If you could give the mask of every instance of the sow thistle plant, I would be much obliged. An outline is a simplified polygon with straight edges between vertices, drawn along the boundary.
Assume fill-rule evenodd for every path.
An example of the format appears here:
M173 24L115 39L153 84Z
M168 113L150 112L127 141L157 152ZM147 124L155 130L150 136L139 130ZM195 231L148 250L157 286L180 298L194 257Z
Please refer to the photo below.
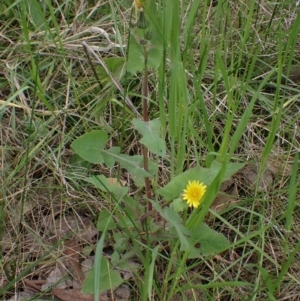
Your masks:
M128 58L125 66L128 73L143 72L142 100L143 106L143 121L139 118L133 118L132 123L133 127L141 136L140 142L143 147L143 155L124 155L118 145L107 148L110 134L104 130L96 130L86 133L74 141L71 145L75 153L88 162L102 165L111 170L120 167L128 172L137 187L144 188L145 196L137 195L135 197L129 196L129 188L121 186L117 183L112 183L104 175L96 174L82 179L99 189L100 194L110 203L111 209L102 210L99 215L97 223L97 228L102 234L97 246L95 266L90 272L83 285L83 292L97 294L102 291L118 286L124 281L114 269L130 269L129 258L134 256L136 262L137 256L143 267L144 280L141 289L142 293L141 300L151 300L151 286L156 258L161 256L162 246L168 245L170 255L166 263L167 268L163 286L161 290L163 295L168 293L167 285L172 281L172 287L176 286L183 268L187 268L186 263L189 258L199 258L199 256L209 256L228 249L230 245L224 236L210 228L204 222L205 217L218 191L218 187L222 181L227 179L244 165L233 163L222 164L215 161L205 168L200 166L195 167L171 177L170 182L163 187L154 184L152 189L150 183L157 182L158 166L159 159L166 159L167 147L166 142L162 135L161 122L159 118L149 120L148 111L148 68L155 70L159 67L163 51L161 35L157 29L157 24L153 24L149 14L158 16L157 8L152 1L148 2L153 7L145 5L145 2L135 1L136 6L140 9L140 21L144 26L138 26L130 37L128 51ZM110 261L101 255L107 230L111 231L110 244L115 247ZM158 214L163 218L166 224L165 228L159 226L154 217ZM170 276L174 266L174 262L179 262L176 272L176 277ZM151 47L139 42L146 37ZM152 162L148 155L149 151L157 160ZM187 208L191 206L194 210L188 215ZM143 3L143 11L139 8ZM147 206L142 200L147 200ZM153 264L149 265L150 260Z

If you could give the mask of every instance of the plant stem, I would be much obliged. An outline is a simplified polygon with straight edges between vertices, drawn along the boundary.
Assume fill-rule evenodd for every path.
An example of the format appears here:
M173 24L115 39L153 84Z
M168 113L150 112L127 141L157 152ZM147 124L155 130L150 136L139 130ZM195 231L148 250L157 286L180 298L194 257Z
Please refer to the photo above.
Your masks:
M143 77L142 88L142 93L143 113L143 118L145 122L148 122L148 80L147 59L147 50L145 46L144 48L144 52L145 64ZM149 168L148 167L148 151L147 147L143 144L143 160L144 170L148 172ZM151 190L149 177L145 177L145 189L146 195L148 199L151 199ZM148 211L152 211L152 206L151 202L148 202Z

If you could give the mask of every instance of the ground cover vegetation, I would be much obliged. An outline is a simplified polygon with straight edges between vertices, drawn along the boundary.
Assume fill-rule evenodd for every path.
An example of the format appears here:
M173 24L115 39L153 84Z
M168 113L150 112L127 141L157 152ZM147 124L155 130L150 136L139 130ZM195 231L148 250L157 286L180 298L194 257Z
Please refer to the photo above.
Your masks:
M0 93L1 149L0 231L1 243L0 300L223 300L300 300L299 241L299 172L300 18L299 1L279 1L144 0L72 1L3 0L0 4Z

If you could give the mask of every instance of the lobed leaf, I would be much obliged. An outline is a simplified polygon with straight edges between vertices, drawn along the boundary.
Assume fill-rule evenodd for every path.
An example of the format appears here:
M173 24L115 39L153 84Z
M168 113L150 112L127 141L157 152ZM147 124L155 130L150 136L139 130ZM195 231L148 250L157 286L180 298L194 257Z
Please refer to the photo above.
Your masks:
M112 217L111 219L111 213L105 208L103 208L100 213L98 217L97 226L97 230L101 232L102 232L106 229L107 230L112 230L116 228L116 224L113 219Z
M99 164L104 162L104 158L102 153L101 152L104 148L106 144L108 139L108 135L106 131L96 130L91 132L90 132L83 135L76 139L71 145L72 148L75 152L77 154L82 158L87 161L94 164Z
M200 255L207 256L219 253L229 248L230 244L223 234L217 232L204 223L202 223L197 230L193 234L193 238L192 236L191 243L195 246L189 255L189 258L196 258L200 256ZM200 247L196 247L198 243Z
M101 257L101 263L99 285L99 291L100 293L118 286L122 284L124 281L118 272L112 269L111 270L111 266L109 262L105 257ZM93 267L89 272L87 277L83 283L82 292L86 294L94 294L94 290L95 268Z
M128 187L120 187L120 185L118 183L114 184L110 183L107 178L103 175L96 175L98 176L87 177L83 179L85 181L92 184L97 188L104 192L108 192L112 193L116 196L120 198L124 197L127 193L128 191Z
M160 132L161 127L160 120L158 119L151 120L147 122L137 119L133 119L132 123L133 123L135 129L142 135L142 140L141 138L140 143L145 145L148 149L151 152L159 156L164 157L166 156L166 145L165 140L161 138L161 130Z
M157 192L163 196L166 201L169 201L179 197L183 190L187 184L189 180L197 180L204 183L206 185L210 185L219 172L221 168L222 164L215 162L213 162L210 168L196 167L189 170L179 175L174 178L166 185L162 188L158 189ZM245 165L241 163L229 163L224 177L223 181L228 179L235 173Z

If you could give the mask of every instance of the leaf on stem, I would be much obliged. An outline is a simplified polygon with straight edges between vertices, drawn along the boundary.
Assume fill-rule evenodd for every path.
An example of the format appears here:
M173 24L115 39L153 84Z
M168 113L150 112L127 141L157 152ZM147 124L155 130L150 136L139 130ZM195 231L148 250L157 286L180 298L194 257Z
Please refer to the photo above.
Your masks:
M111 268L111 266L108 260L104 257L102 257L101 260L101 267L100 274L101 276L99 280L99 286L100 290L99 291L100 293L118 286L124 282L122 278L118 272ZM83 284L82 291L85 294L90 294L94 293L95 268L93 267L90 271L88 275Z
M192 168L185 172L172 179L167 185L157 190L157 192L163 196L166 201L170 201L176 198L181 195L188 182L189 181L194 180L199 181L203 183L208 186L211 184L214 179L218 174L222 166L222 164L215 162L213 162L210 168L204 168L199 166L199 167ZM228 163L226 171L225 176L223 180L229 179L231 176L244 166L244 164L238 163Z
M104 162L104 158L102 153L101 152L104 148L106 144L108 139L108 135L106 131L96 130L91 132L90 132L83 135L76 139L71 145L72 149L82 158L89 162L96 164L99 164Z
M200 256L207 256L219 253L229 248L230 244L223 234L217 232L204 223L202 223L197 230L193 233L192 242L194 246L191 253L190 252L189 258L196 258Z
M159 119L157 119L151 120L147 122L137 119L133 119L132 123L133 123L134 128L142 135L142 140L141 138L140 143L145 145L148 149L151 152L155 154L164 158L166 155L166 145L165 140L161 138L161 124Z

